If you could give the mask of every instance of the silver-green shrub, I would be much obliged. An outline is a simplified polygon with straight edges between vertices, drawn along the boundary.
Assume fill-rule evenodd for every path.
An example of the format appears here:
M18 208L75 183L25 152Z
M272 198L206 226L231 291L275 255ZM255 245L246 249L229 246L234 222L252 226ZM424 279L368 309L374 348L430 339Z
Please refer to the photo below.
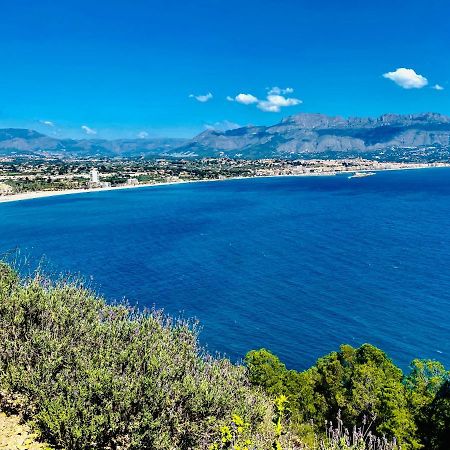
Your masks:
M256 442L269 442L272 413L271 401L260 390L250 386L243 367L233 365L226 359L211 357L200 348L195 327L192 323L172 319L157 311L139 311L126 305L111 306L78 283L68 282L51 282L38 274L22 281L8 266L0 263L0 395L3 406L16 407L26 417L32 420L36 428L55 445L70 449L184 449L205 448L212 440L218 426L235 413L247 418Z

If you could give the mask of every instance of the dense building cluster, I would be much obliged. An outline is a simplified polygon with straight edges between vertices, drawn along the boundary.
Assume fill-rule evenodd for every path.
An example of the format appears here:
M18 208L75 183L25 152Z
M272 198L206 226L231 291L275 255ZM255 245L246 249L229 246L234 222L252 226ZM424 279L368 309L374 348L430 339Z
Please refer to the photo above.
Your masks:
M17 193L40 191L55 191L71 189L85 189L185 181L204 180L216 180L239 177L321 175L330 175L349 172L388 170L448 165L444 162L423 163L411 162L391 162L360 158L338 159L301 159L297 160L275 159L266 159L248 160L223 158L177 159L113 158L82 158L56 159L52 157L19 156L0 157L0 195L9 195Z

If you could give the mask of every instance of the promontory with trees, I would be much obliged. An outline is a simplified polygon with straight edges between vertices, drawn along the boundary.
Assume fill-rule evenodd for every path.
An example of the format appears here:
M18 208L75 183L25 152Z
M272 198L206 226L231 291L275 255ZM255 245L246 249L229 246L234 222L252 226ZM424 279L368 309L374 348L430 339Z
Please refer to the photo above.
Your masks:
M345 345L318 360L314 366L302 372L290 370L270 351L264 349L249 351L242 364L231 363L228 359L210 355L198 344L195 322L175 320L156 310L139 310L126 304L108 304L78 281L63 279L52 281L39 273L23 278L5 262L0 265L0 411L19 416L54 449L248 449L319 449L366 450L416 449L443 450L450 448L450 374L438 361L414 360L408 373L403 373L382 350L368 344L355 348Z

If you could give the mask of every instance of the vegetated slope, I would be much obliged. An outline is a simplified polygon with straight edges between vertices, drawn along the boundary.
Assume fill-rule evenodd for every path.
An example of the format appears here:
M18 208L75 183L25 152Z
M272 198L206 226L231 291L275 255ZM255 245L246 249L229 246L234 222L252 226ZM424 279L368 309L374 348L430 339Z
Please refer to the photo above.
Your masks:
M29 418L50 442L71 450L98 448L149 449L178 449L205 448L216 436L220 424L228 421L233 413L241 415L250 423L255 442L270 438L272 411L271 401L260 390L250 386L243 367L235 366L225 359L217 359L207 355L199 348L195 331L188 323L173 321L156 311L140 312L123 305L111 306L74 283L51 283L39 276L23 281L7 266L0 265L0 389L3 405L13 407Z
M447 450L450 437L450 374L439 362L414 360L407 376L381 351L367 343L356 349L346 345L318 360L314 366L303 372L288 370L276 356L263 349L249 352L245 359L246 367L232 364L228 359L211 357L199 347L194 323L173 320L154 310L141 312L125 304L109 305L84 288L81 282L66 280L52 282L38 274L22 280L9 266L0 262L0 410L19 413L51 444L67 450L98 449L136 450L151 449L207 449L261 450L272 448L288 450L313 448L319 441L322 450L394 450L399 448L391 441L395 438L403 450ZM348 436L344 429L365 423L364 428ZM373 431L387 438L376 438L366 431L370 422ZM283 395L288 404L284 414L280 414ZM277 412L272 405L276 397ZM337 428L330 426L337 419Z

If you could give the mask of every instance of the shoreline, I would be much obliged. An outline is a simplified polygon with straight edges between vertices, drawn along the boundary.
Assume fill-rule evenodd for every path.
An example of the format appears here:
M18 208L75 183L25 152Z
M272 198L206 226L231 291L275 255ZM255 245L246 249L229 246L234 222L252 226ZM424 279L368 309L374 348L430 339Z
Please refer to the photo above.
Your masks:
M297 174L265 175L243 176L214 179L188 180L159 182L160 183L146 183L135 185L128 185L88 189L71 189L56 191L42 191L28 192L4 196L0 196L0 203L10 203L20 201L30 200L58 196L93 193L120 190L173 185L207 182L219 182L223 181L268 178L295 177L309 177L332 176L355 173L354 169L347 171L334 171L313 173ZM450 163L436 166L432 165L425 165L418 167L381 168L373 169L365 169L356 172L375 172L413 170L417 170L437 168L450 168Z

